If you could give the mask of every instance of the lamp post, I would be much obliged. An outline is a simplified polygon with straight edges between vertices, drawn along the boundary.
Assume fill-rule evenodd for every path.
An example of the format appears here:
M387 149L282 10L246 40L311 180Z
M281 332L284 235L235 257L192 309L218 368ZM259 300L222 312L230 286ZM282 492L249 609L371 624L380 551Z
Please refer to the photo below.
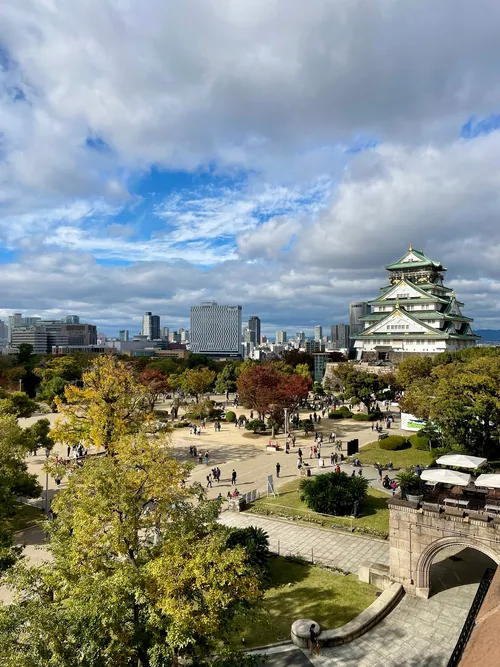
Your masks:
M286 408L284 408L284 413L285 417L284 421L285 435L285 444L286 444L288 432L288 409Z
M45 492L45 513L48 517L49 504L48 497L48 482L49 474L47 469L46 471ZM48 460L50 455L50 451L47 447L45 450L46 459L46 463L48 463Z

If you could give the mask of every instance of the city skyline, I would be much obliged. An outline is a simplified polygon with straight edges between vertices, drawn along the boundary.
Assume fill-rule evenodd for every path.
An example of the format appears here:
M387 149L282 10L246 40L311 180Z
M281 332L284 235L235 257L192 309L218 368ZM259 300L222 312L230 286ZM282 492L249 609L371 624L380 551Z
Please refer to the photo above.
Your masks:
M497 34L500 6L493 0L482 1L481 11L471 12L461 0L411 4L317 0L314 4L273 0L233 3L231 12L218 11L216 3L196 0L197 12L187 3L151 2L140 21L137 3L79 3L28 3L29 10L21 12L15 0L4 0L0 33L0 92L2 99L0 174L0 261L2 265L1 320L16 311L58 319L73 311L108 333L134 328L139 313L158 312L171 328L188 327L190 305L212 298L219 303L242 303L246 317L258 313L264 333L345 322L348 303L370 299L379 285L381 268L411 243L448 266L448 283L467 304L477 328L500 328L500 240L497 157L500 146L500 84L495 66L500 50Z

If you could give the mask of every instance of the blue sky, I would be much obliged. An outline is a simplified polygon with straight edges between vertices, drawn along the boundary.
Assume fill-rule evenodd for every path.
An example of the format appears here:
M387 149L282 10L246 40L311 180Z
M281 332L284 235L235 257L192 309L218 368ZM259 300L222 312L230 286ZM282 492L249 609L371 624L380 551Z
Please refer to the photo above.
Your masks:
M265 332L306 330L346 320L349 301L374 297L385 280L383 266L401 256L410 242L449 266L449 279L479 327L499 327L500 251L498 151L500 140L500 87L496 66L500 49L496 31L500 6L492 0L484 0L481 12L470 13L466 0L421 1L417 7L379 0L347 1L258 0L254 2L195 0L175 3L103 0L81 3L4 0L0 10L0 318L14 311L57 317L74 312L111 334L125 327L137 332L143 310L156 311L168 327L188 326L189 306L205 299L243 304L244 316L260 314Z

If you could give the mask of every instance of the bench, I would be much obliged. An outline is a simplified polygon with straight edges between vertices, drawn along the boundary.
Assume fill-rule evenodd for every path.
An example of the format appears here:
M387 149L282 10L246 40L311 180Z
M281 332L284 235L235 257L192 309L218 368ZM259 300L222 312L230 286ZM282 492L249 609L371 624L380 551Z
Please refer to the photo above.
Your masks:
M466 508L470 505L470 501L466 500L461 500L453 498L445 498L444 501L445 506L453 506L461 508Z

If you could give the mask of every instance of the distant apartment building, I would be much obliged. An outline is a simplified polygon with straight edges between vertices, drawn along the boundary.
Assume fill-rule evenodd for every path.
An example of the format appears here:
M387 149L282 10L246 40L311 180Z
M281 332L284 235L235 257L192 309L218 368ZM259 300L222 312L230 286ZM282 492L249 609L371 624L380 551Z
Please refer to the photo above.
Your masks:
M342 324L338 324L332 325L331 330L331 335L332 347L337 349L348 348L350 347L350 326L347 324Z
M303 345L306 339L305 333L302 331L300 332L296 332L296 336L295 338L297 342L299 345Z
M254 315L249 317L248 322L248 328L250 332L250 342L257 346L261 341L261 321L259 317Z
M129 330L120 330L119 333L119 340L123 342L129 341Z
M80 317L77 315L69 315L61 319L61 322L68 324L76 324L80 323Z
M317 341L322 341L323 336L323 332L322 325L316 325L314 329L314 340Z
M8 333L9 329L8 324L0 320L0 341L7 341L8 339Z
M169 328L170 327L162 327L161 330L161 338L165 340L168 340L170 331Z
M370 314L371 310L370 305L366 302L354 302L350 304L350 335L352 336L362 331L365 327L364 321L360 319L366 315Z
M184 344L188 344L190 339L189 338L189 331L186 330L182 328L180 330L179 328L180 339L180 343Z
M324 343L320 340L306 340L304 344L305 351L310 354L322 352L324 349Z
M219 305L215 302L203 302L200 306L191 306L190 327L190 336L191 352L216 357L240 357L242 348L242 307L238 305Z
M276 343L279 344L284 345L287 341L287 332L284 330L280 330L276 332Z

